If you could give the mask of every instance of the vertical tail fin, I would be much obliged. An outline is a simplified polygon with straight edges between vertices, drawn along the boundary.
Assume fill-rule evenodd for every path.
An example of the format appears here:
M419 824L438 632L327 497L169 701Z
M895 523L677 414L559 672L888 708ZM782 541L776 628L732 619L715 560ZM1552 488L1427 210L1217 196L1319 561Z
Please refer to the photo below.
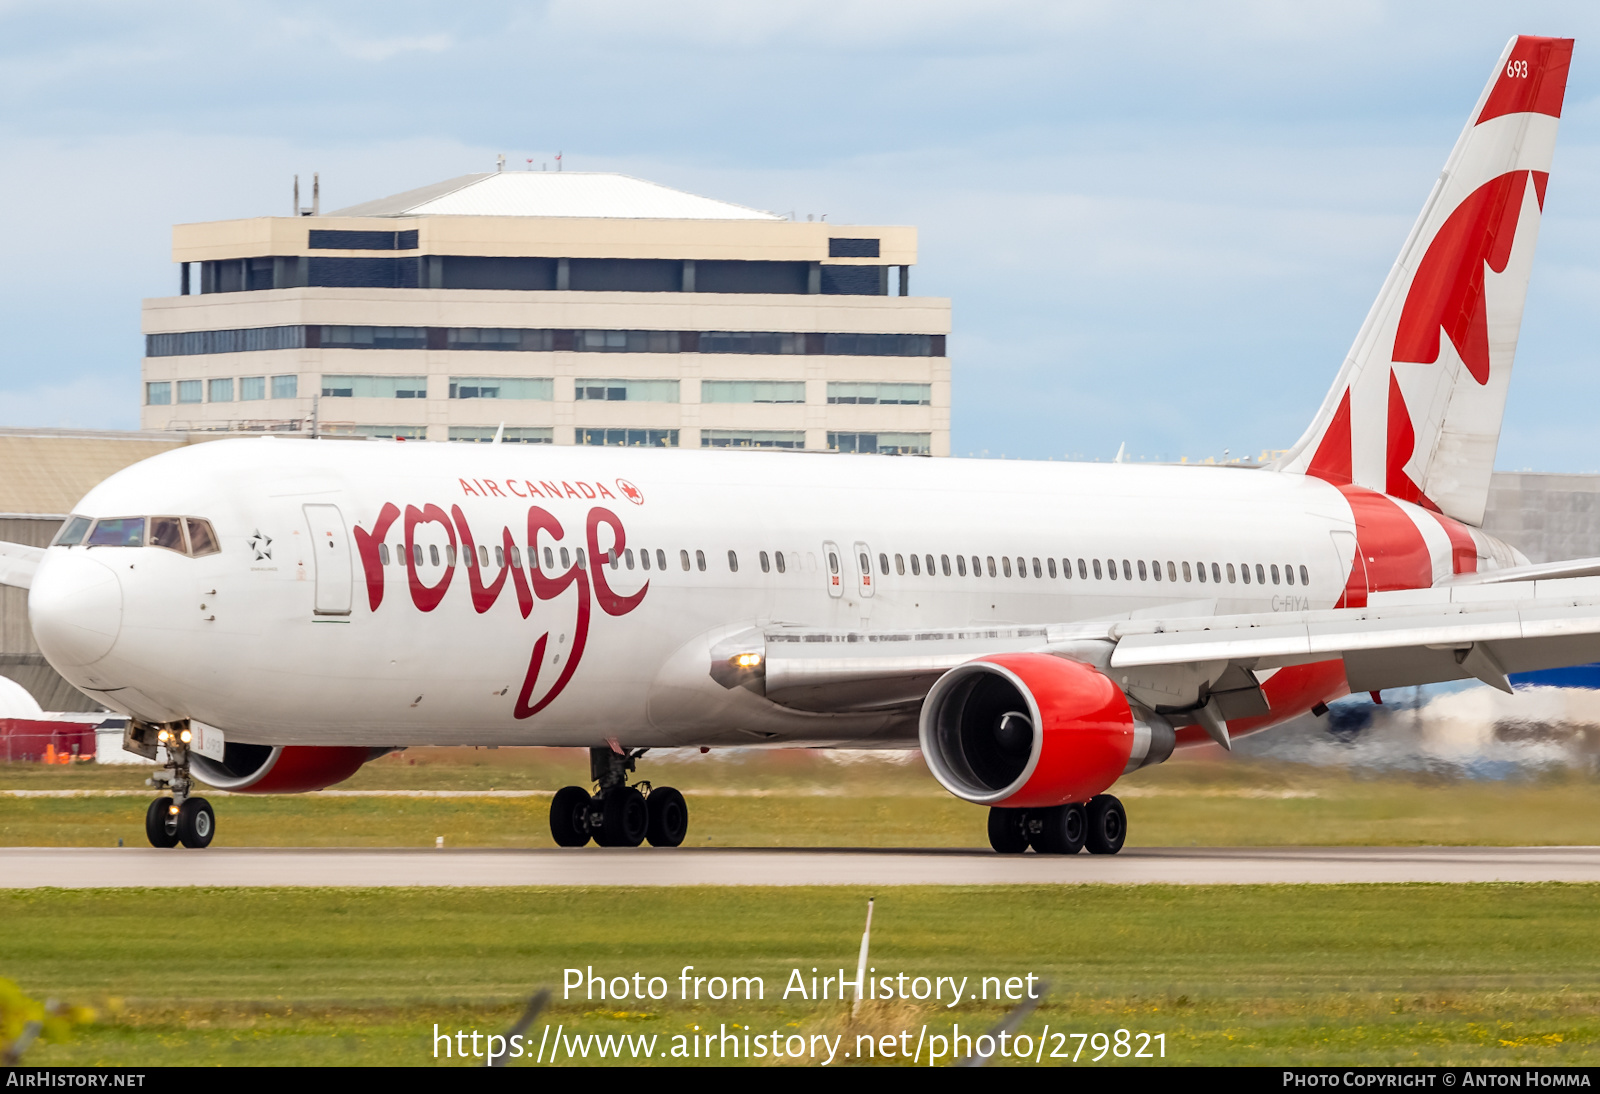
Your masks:
M1509 42L1386 280L1312 426L1278 463L1279 469L1370 488L1433 509L1472 525L1482 523L1571 57L1573 40L1522 36Z

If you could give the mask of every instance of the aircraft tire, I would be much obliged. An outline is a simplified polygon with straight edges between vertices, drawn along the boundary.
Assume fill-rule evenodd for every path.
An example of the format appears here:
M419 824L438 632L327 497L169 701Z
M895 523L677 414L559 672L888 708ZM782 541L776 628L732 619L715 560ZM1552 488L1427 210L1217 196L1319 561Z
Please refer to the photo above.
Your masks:
M1091 854L1116 854L1123 848L1127 831L1127 821L1124 808L1116 797L1109 795L1099 795L1089 801L1087 808L1088 831L1085 843Z
M188 849L202 849L210 845L214 837L216 824L214 811L206 798L190 797L185 800L180 808L177 819L177 838Z
M169 831L168 819L170 815L169 811L173 801L171 797L162 796L152 801L147 810L145 821L145 828L148 841L153 847L164 848L174 847L179 842L175 826Z
M1087 814L1083 805L1074 803L1036 811L1034 816L1041 822L1038 831L1031 833L1030 841L1036 852L1043 854L1075 855L1083 848L1088 830Z
M551 833L555 843L563 847L581 847L589 843L590 835L586 816L591 802L591 795L582 787L568 786L557 791L551 803L549 818Z
M600 832L596 834L596 842L602 846L613 847L637 847L643 842L649 825L649 810L642 793L633 787L617 786L605 793L602 805L602 822Z
M680 791L670 787L653 788L646 802L648 811L647 840L653 847L676 847L681 845L686 835L688 824L688 814L686 802Z
M1020 854L1027 850L1029 842L1025 827L1027 815L1024 810L990 807L987 825L989 840L993 849L1000 854Z

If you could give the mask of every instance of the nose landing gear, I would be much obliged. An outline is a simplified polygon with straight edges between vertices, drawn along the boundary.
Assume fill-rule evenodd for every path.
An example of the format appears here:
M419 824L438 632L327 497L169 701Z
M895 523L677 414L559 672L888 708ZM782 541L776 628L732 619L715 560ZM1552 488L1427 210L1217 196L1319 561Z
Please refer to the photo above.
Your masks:
M674 847L681 844L687 832L687 806L682 794L672 787L653 787L648 781L627 785L627 773L635 771L637 758L645 753L644 748L624 752L605 748L590 748L591 776L598 789L592 794L578 786L567 786L556 793L550 808L550 828L558 846L579 847L593 839L598 846L635 847L647 840L654 847Z
M145 823L147 839L153 847L170 848L181 843L185 848L198 849L208 847L214 837L216 824L214 810L206 799L193 796L189 760L190 729L187 722L158 726L131 720L124 736L127 750L165 764L146 783L163 792L147 808Z

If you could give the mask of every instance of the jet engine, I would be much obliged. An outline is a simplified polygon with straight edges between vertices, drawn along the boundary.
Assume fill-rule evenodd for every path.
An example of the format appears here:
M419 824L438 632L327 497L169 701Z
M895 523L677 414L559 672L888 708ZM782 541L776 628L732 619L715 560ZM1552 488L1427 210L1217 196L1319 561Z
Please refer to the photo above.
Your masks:
M271 746L227 741L221 762L193 753L190 757L191 768L196 778L217 789L240 793L296 793L320 790L349 778L365 763L392 750L387 748L336 746Z
M1084 802L1108 789L1123 774L1169 758L1175 745L1174 729L1165 719L1131 706L1122 691L1106 676L1087 665L1044 653L991 655L959 665L945 673L931 688L921 710L919 737L925 759L938 781L954 795L972 803L1010 808L1039 808Z

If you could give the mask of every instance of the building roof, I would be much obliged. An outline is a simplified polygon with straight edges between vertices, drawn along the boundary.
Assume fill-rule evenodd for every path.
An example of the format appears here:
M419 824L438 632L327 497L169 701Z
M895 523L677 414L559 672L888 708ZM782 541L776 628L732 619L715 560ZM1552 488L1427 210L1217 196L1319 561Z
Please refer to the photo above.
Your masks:
M327 216L359 217L456 216L509 216L583 218L721 220L785 220L772 213L711 199L620 174L605 173L513 171L467 175L428 186L334 211Z
M123 432L45 429L0 429L0 515L64 516L90 490L112 474L139 461L198 439L184 433Z

